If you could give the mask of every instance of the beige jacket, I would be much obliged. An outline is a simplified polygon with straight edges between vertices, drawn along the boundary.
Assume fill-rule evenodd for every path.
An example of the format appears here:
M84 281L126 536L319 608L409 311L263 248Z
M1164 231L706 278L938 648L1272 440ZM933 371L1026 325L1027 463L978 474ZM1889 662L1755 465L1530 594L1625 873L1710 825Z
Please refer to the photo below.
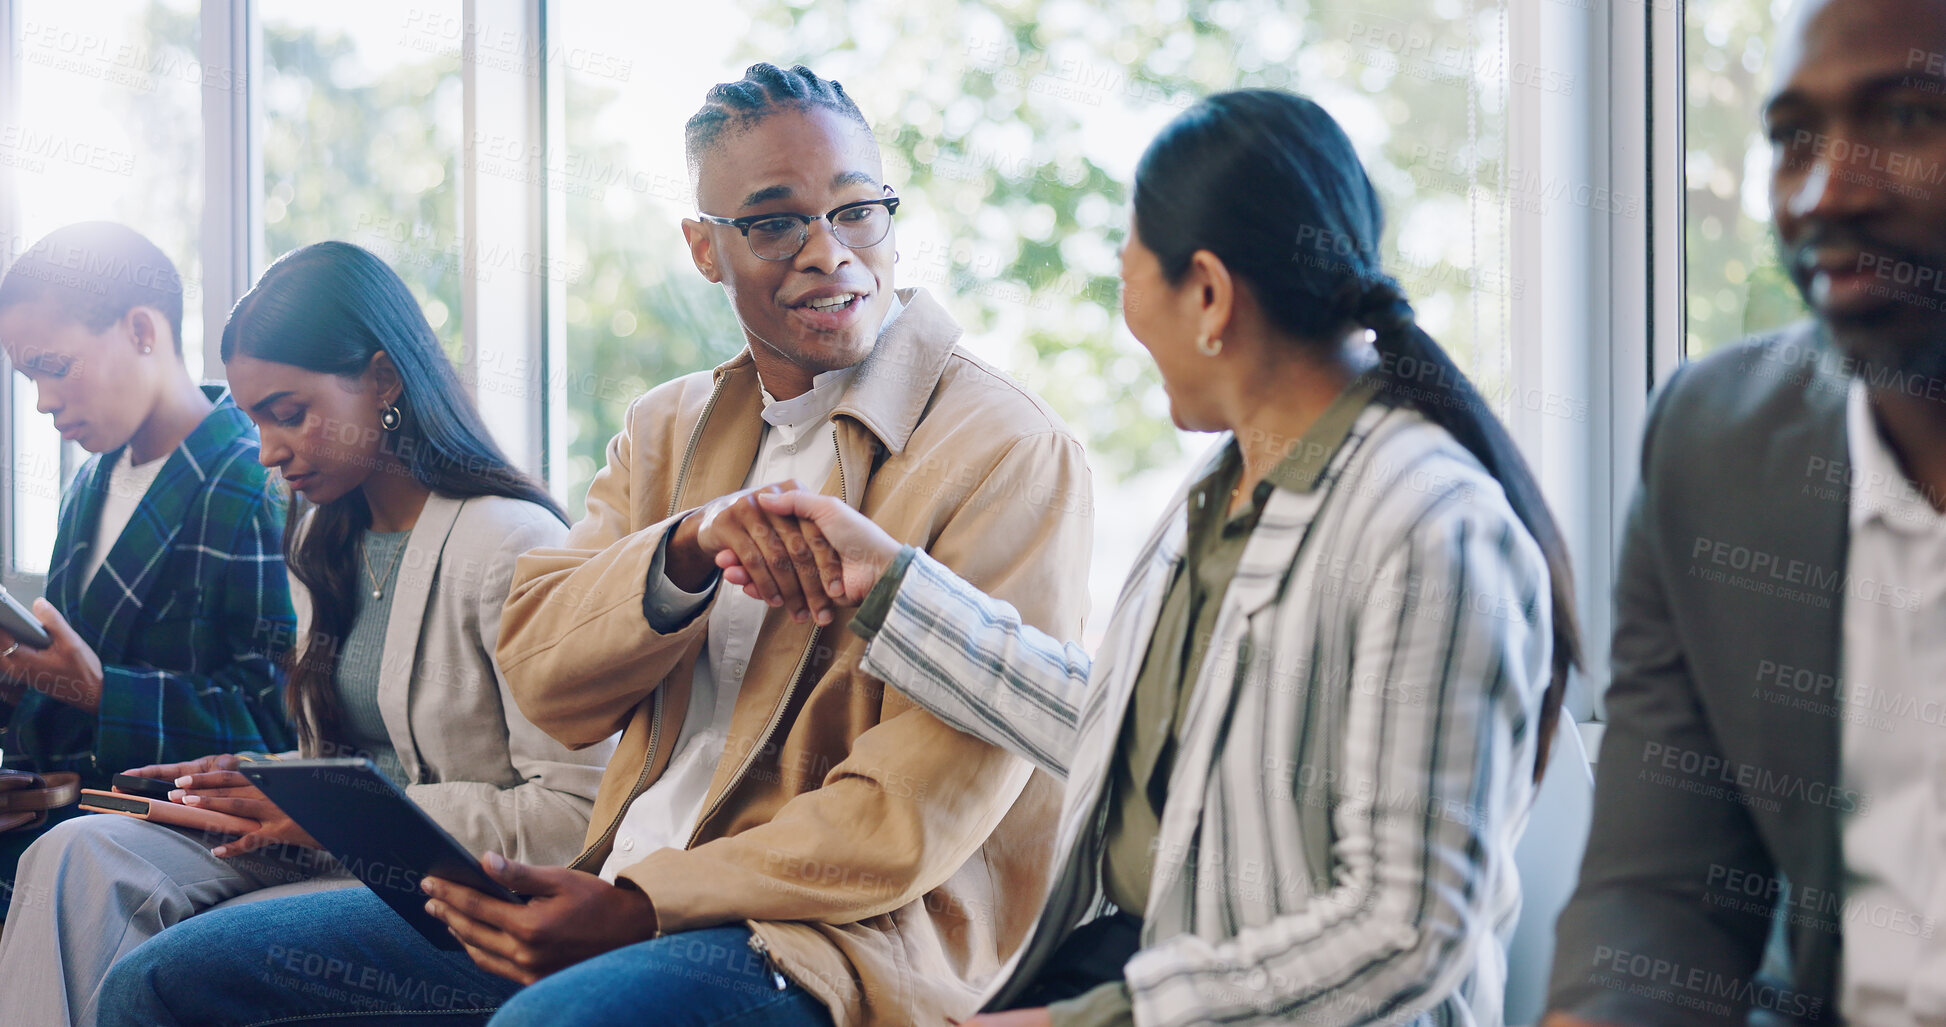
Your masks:
M558 544L567 529L541 505L503 497L452 498L429 496L400 557L381 661L377 698L381 715L408 780L406 793L473 853L496 851L518 861L557 866L576 854L575 836L585 831L604 766L615 745L613 738L571 752L522 716L492 661L504 603L517 556L535 546ZM302 639L308 636L310 605L307 591L293 578L291 589Z
M747 921L772 962L824 1002L841 1025L936 1023L972 1013L981 990L1034 923L1047 888L1060 785L1024 761L951 728L857 668L864 646L842 617L821 631L773 609L762 627L699 825L686 848L654 851L620 875L652 898L664 934ZM564 547L532 551L520 560L503 622L499 658L516 697L530 718L568 745L588 745L626 728L601 790L578 868L599 870L628 804L664 771L687 708L692 670L705 640L707 610L674 634L656 635L642 611L648 568L662 538L683 512L741 487L758 451L763 426L758 378L748 351L721 367L663 384L634 403ZM906 308L882 335L835 410L838 462L825 486L900 539L923 548L982 588L1015 604L1025 621L1062 638L1078 636L1084 607L1092 513L1089 477L1081 447L1043 402L955 347L960 328L923 290L900 291Z

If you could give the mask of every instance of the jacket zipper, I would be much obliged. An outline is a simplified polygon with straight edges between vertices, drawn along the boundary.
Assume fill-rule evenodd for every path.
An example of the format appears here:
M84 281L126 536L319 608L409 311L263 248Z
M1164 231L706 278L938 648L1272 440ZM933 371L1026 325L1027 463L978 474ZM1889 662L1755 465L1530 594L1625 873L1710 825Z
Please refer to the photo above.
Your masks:
M693 848L709 819L717 812L764 749L777 729L800 680L814 653L824 628L815 627L796 665L784 691L764 730L726 785L704 810L684 848ZM833 442L836 453L841 501L848 502L848 488L842 462L842 450L833 431Z
M628 809L644 788L657 751L662 730L663 696L659 687L653 698L651 731L646 758L636 780L627 797L598 841L587 848L569 865L569 869L580 869L594 852L611 843L626 815ZM684 487L703 429L721 394L725 375L719 371L714 376L712 391L689 438L671 495L670 510L674 510Z
M714 377L712 392L708 398L688 441L671 494L669 508L672 513L676 510L703 430L721 394L726 374L720 371Z
M753 930L748 940L748 947L760 957L770 975L770 982L775 990L782 991L788 987L789 980L781 971L765 940Z
M662 691L658 688L653 698L652 723L647 756L628 797L620 807L601 837L568 865L568 869L583 869L583 865L594 852L612 843L629 807L643 789L653 763L661 734L663 701Z

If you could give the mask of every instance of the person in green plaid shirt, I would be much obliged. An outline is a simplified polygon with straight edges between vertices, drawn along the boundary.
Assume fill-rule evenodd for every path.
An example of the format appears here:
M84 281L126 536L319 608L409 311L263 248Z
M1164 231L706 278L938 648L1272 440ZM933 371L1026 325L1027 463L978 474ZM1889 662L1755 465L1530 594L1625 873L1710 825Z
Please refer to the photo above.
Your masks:
M225 394L213 400L190 378L181 356L182 288L175 267L153 243L125 226L91 221L58 229L24 253L0 280L0 343L15 368L37 385L40 411L51 416L64 438L93 453L61 497L58 534L45 592L31 607L54 641L47 649L32 649L0 631L0 742L10 769L80 772L84 787L104 787L114 772L141 765L183 761L214 752L279 751L296 744L281 699L280 647L293 637L295 625L282 553L283 500L259 462L256 430ZM39 829L0 833L0 900L6 897L20 853L61 815Z

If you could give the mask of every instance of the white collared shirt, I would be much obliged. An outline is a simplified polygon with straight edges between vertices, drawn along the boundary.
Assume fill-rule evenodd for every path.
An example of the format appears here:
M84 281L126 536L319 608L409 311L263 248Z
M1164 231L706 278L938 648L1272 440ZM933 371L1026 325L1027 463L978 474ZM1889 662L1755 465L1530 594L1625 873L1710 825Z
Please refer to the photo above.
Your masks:
M1844 709L1840 748L1842 785L1862 796L1858 810L1840 815L1845 870L1839 1007L1846 1021L1883 1027L1940 1023L1946 1019L1946 939L1937 935L1946 924L1946 517L1927 503L1901 468L1873 421L1864 384L1854 380L1848 397L1847 428L1851 478L1847 583L1842 616Z
M699 821L715 770L722 757L743 675L751 658L769 606L720 581L700 592L688 593L667 578L660 550L650 569L650 602L665 622L684 623L714 596L704 649L692 673L690 702L671 760L659 778L630 804L599 876L611 883L623 869L661 848L684 848ZM789 479L808 489L822 489L837 461L835 426L831 416L857 372L859 364L817 375L809 392L780 402L763 390L765 431L756 459L742 486L749 488ZM880 332L904 308L895 295Z
M95 544L89 552L81 581L84 590L90 585L167 460L168 453L140 465L133 464L132 450L124 449L115 460L100 509Z

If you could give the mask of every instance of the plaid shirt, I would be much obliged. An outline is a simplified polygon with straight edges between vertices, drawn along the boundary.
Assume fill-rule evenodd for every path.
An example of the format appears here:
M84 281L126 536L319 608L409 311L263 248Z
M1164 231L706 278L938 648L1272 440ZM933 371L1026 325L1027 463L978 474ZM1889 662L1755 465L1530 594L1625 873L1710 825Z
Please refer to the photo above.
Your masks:
M91 581L81 581L96 539L104 497L119 450L89 459L63 497L46 596L101 658L104 680L99 712L91 715L34 691L24 697L0 735L10 763L45 771L76 770L95 784L128 767L189 759L213 753L293 748L295 738L283 711L277 653L293 639L295 627L281 547L284 502L259 463L256 433L227 395L168 459Z

